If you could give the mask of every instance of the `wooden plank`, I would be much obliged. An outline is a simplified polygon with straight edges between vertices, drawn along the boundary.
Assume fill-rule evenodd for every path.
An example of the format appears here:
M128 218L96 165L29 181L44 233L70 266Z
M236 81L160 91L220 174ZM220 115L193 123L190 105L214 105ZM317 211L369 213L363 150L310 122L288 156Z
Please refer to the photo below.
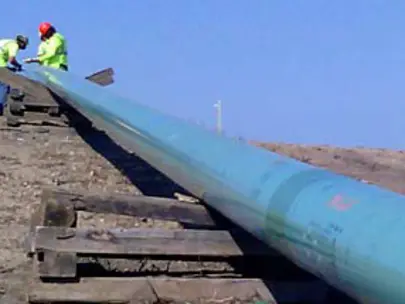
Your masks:
M29 257L34 255L35 251L36 232L38 226L58 226L66 228L75 226L77 221L76 212L71 208L60 205L52 196L48 196L46 192L42 194L41 204L34 213L31 219L30 229L26 245ZM33 260L33 271L39 273L40 277L72 278L76 276L77 257L75 252L64 252L48 250L43 250L40 256Z
M46 125L63 127L67 127L69 123L68 118L67 118L64 113L57 117L53 116L50 116L48 113L36 111L29 111L25 110L24 112L24 116L12 116L13 119L17 119L19 123L19 124L32 125ZM7 115L8 118L11 115Z
M25 245L26 251L28 255L32 255L35 251L35 243L36 227L39 226L44 226L44 221L46 204L41 203L33 212L31 216L30 222L30 226L27 238L26 239Z
M99 213L111 213L123 215L153 218L154 219L177 221L184 224L190 224L202 227L214 227L215 223L204 206L200 205L183 202L173 199L136 195L112 194L93 194L77 192L74 193L61 190L45 189L44 194L58 204L67 208L71 208L77 211L85 211Z
M264 283L258 279L211 279L199 278L195 279L177 278L133 278L129 279L113 278L88 278L81 279L80 283L67 283L63 284L43 283L35 282L30 288L28 294L28 299L29 303L65 303L69 302L82 303L140 303L140 301L151 303L156 303L158 300L163 301L187 301L193 303L230 303L233 301L245 301L244 303L254 303L246 301L253 300L257 301L262 300L269 304L276 303L274 297Z
M67 119L62 118L62 119L57 118L45 117L43 117L47 115L42 115L38 113L29 112L24 115L25 119L18 118L18 116L14 116L12 117L8 116L7 118L14 122L11 123L17 123L18 125L22 125L45 126L66 127L68 126L68 123ZM42 116L42 118L40 117L38 116Z
M57 198L53 196L46 192L43 192L42 199L41 203L45 205L44 213L45 211L44 220L44 226L49 226L70 227L75 226L77 219L77 215L73 206L61 204Z
M73 208L68 206L66 207L58 203L58 202L48 191L43 191L40 205L36 208L32 214L30 222L30 229L25 243L26 253L30 256L34 253L35 249L35 242L36 226L58 226L71 227L75 226L77 219L76 213Z
M144 255L169 257L170 256L190 256L223 258L250 255L263 255L274 256L277 255L264 244L252 238L247 238L239 239L237 244L231 234L227 231L197 230L173 230L144 228L126 229L108 229L100 230L89 228L37 227L35 244L37 252L43 249L52 250L58 252L76 252L83 255L124 255L128 257Z
M76 278L77 259L77 255L74 253L68 253L51 251L47 250L42 250L41 255L37 261L36 269L39 274L40 278Z

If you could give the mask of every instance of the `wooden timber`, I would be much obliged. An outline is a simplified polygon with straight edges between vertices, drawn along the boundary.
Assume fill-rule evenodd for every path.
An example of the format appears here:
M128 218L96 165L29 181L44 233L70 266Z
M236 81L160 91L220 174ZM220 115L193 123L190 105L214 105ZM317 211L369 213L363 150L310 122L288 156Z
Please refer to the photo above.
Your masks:
M32 303L106 303L124 304L139 303L157 303L158 300L165 301L183 301L183 303L200 303L206 301L206 303L226 303L226 300L238 299L247 300L251 300L255 299L265 301L265 303L276 303L268 288L261 280L255 279L210 279L200 278L196 279L168 278L132 278L128 279L118 278L86 278L77 283L67 283L61 284L51 283L45 284L40 282L36 282L30 286L29 295L29 302Z
M190 199L183 201L172 199L122 194L95 194L83 192L70 192L53 189L44 189L41 203L32 216L27 250L32 258L33 266L33 280L27 291L29 303L154 303L158 301L175 301L182 303L250 303L261 300L265 303L315 303L321 303L316 298L324 298L320 291L327 293L327 288L312 276L306 274L304 280L298 282L284 281L290 270L279 263L280 256L265 245L239 229L227 230L220 228L204 205ZM141 271L138 275L131 273L131 277L95 277L90 274L78 271L81 259L122 259L135 261L156 260L230 263L250 257L252 262L258 259L256 267L261 264L260 259L274 259L272 280L253 277L240 277L241 273L228 273L220 270L193 278L185 277L180 271L170 272L171 277L151 275ZM200 229L174 229L138 228L124 229L120 228L98 229L87 227L77 228L78 211L102 213L111 213L182 222L195 225ZM277 302L273 296L277 292ZM316 292L310 291L316 286ZM292 294L290 288L295 290Z

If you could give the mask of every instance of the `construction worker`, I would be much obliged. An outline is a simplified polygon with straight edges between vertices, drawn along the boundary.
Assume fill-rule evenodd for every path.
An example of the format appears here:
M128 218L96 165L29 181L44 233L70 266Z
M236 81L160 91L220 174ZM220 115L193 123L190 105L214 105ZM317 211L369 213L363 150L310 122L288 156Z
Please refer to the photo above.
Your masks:
M60 69L67 71L68 70L67 55L67 47L65 39L59 32L57 32L54 26L47 22L40 23L39 30L40 36L42 41L40 45L39 55L35 58L29 58L24 60L25 63L32 63L36 62L44 66Z
M4 39L0 40L0 67L8 67L8 63L15 67L16 70L20 71L22 66L21 65L16 58L19 50L25 50L29 42L28 38L22 35L18 35L15 39Z

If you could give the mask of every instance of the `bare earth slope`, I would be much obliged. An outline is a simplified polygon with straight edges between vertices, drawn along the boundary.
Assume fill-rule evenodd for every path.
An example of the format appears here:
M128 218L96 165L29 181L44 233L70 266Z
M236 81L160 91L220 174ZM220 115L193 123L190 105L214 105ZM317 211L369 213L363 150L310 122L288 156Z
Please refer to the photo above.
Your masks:
M175 191L182 191L160 176L158 187L154 187L156 180L138 179L136 170L150 170L151 174L154 170L133 162L134 158L122 151L100 134L87 137L87 143L72 130L45 127L24 127L19 130L0 129L0 302L9 304L24 303L24 290L30 268L23 253L23 241L28 228L30 212L39 202L39 196L44 186L58 186L65 189L116 192L141 192L151 195L164 195L169 196ZM401 177L405 177L405 154L401 152L365 149L341 149L329 147L311 147L277 144L265 144L266 148L319 166L326 167L338 172L385 186L395 191L405 193L405 187L401 182ZM119 218L115 216L87 216L87 224L96 226L100 225L134 227L142 225L155 226L176 227L175 223L162 223L155 221ZM94 150L103 151L108 161Z
M328 146L309 146L289 144L273 143L255 143L256 145L316 166L322 167L347 176L373 184L379 185L399 193L405 194L405 184L402 182L405 178L405 151L396 151L384 149L377 149L355 148L346 149Z
M154 170L142 164L134 164L134 157L120 149L103 134L95 132L85 135L87 142L73 130L65 128L24 126L20 129L12 129L4 128L0 119L0 304L26 303L24 299L24 289L30 268L23 251L23 246L33 208L39 204L41 191L43 187L51 186L69 190L88 190L94 192L113 192L136 193L140 191L152 195L164 195L175 190L169 181L159 180L163 193L156 192L152 186L156 181L143 178L137 179L139 170L151 172L153 177ZM119 226L123 227L154 226L176 227L176 223L163 223L155 221L110 215L100 216L96 215L82 214L82 223L87 226L104 227ZM103 151L110 161L108 161L94 150Z

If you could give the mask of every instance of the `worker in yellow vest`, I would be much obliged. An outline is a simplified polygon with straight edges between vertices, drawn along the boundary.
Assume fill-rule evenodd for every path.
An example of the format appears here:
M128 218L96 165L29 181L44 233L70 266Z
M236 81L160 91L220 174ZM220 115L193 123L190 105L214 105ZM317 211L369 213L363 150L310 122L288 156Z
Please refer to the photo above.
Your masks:
M7 67L9 63L17 69L17 70L21 70L21 65L16 58L19 50L25 50L29 42L28 38L22 35L18 35L15 39L0 39L0 67Z
M67 50L67 46L65 38L58 32L56 30L54 26L47 22L40 23L39 30L40 36L42 41L40 47L42 52L35 58L29 58L24 60L25 63L32 63L36 62L44 66L50 67L67 71L68 69Z

